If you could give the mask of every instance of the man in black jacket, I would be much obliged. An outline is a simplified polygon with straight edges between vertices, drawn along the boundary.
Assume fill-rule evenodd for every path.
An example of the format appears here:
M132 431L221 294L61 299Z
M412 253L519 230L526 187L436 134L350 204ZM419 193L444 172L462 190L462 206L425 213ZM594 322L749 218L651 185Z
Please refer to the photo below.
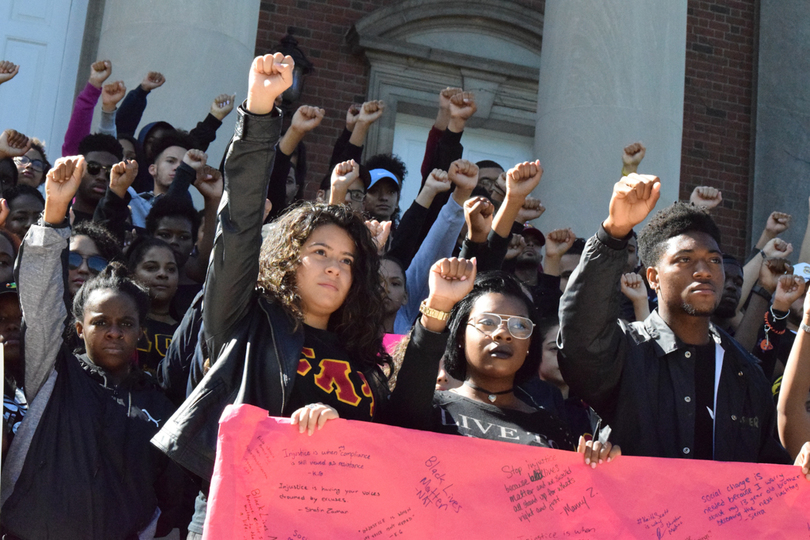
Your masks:
M619 293L616 286L627 260L626 246L634 227L647 217L660 195L660 182L656 176L629 174L614 186L609 216L589 241L560 303L559 363L572 391L589 403L613 429L613 442L622 446L623 453L634 455L738 461L788 463L790 457L775 437L775 411L767 381L752 356L726 334L709 322L719 300L725 282L719 230L706 212L680 202L658 213L640 233L639 246L649 284L658 293L659 307L644 321L631 324L619 319Z

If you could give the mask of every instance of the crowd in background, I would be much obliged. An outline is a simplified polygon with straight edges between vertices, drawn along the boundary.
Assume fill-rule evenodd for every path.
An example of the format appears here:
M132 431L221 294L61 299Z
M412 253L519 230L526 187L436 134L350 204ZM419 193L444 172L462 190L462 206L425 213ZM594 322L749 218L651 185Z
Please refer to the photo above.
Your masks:
M248 403L291 418L297 430L312 435L334 417L581 452L588 467L626 455L796 464L810 481L810 302L810 226L798 253L778 236L791 226L792 217L774 210L746 261L727 256L711 212L723 199L711 185L695 188L689 201L658 204L661 180L638 171L647 150L641 142L616 145L622 171L599 231L582 230L571 207L569 228L543 231L544 203L532 195L544 174L540 161L515 164L462 159L464 126L476 111L475 94L456 87L442 90L419 174L421 189L410 207L399 206L407 169L396 154L363 155L368 130L387 110L381 100L347 105L345 129L335 142L327 177L307 178L305 138L328 113L315 105L302 105L286 122L278 106L292 79L292 60L277 53L256 58L250 68L248 97L237 109L233 134L224 157L205 155L215 137L230 137L235 95L217 95L207 116L188 132L163 121L140 125L149 94L165 83L164 75L152 71L129 93L106 60L93 63L87 84L76 99L59 159L34 135L7 129L0 134L0 332L5 362L0 528L5 538L154 538L178 529L184 538L202 538L215 455L218 420L226 404ZM0 84L12 85L20 66L1 61ZM320 180L316 201L303 200L305 184ZM191 186L201 195L201 210L192 204ZM90 129L100 99L99 130Z

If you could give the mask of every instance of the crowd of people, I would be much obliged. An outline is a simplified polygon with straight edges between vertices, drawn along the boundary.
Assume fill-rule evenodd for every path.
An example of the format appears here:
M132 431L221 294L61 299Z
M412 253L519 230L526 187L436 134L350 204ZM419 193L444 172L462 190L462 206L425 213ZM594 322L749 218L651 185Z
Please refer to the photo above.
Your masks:
M301 105L282 134L281 94L292 84L293 59L277 54L257 57L250 66L248 98L237 108L234 133L220 167L209 166L206 149L235 105L233 95L216 96L209 114L188 133L162 121L139 127L149 94L166 82L163 75L152 71L129 94L121 81L107 83L113 67L106 59L93 64L87 85L76 99L60 158L50 164L42 141L8 128L0 136L0 330L5 362L0 528L6 539L126 539L163 537L175 528L187 539L202 538L216 451L218 420L226 405L245 403L291 418L295 429L312 436L332 419L341 418L580 452L588 467L625 455L795 464L810 481L810 225L795 266L789 261L794 247L778 238L791 224L791 216L773 211L747 262L723 254L720 233L710 214L723 195L709 185L696 188L690 199L657 209L661 180L637 171L647 149L639 142L622 149L622 173L598 231L581 231L577 226L544 232L530 223L541 217L545 206L533 194L544 172L539 161L509 164L463 160L462 135L476 108L474 93L451 87L440 92L438 114L427 141L418 197L407 209L399 206L406 165L392 153L363 157L365 135L386 110L379 100L350 106L315 201L302 200L307 175L305 138L324 118L323 108ZM20 68L0 61L0 84L10 83ZM89 133L99 97L102 103L98 133ZM195 209L189 190L192 184L202 197L202 210Z

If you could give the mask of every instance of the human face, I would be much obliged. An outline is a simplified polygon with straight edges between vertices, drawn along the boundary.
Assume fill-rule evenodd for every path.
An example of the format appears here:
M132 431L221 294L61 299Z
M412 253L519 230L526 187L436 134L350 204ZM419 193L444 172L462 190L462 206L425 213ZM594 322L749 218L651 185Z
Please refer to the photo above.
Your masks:
M364 209L364 204L366 193L364 184L361 179L357 179L349 185L347 191L345 198L345 203L350 205L353 211L356 212L362 213Z
M42 202L36 197L32 195L20 195L14 199L10 204L10 212L6 222L5 227L8 231L12 232L22 239L29 229L31 225L37 222L44 207Z
M352 271L356 250L354 242L345 230L335 224L326 224L316 228L302 246L299 261L299 266L296 272L296 286L298 294L301 298L305 323L316 328L326 329L331 315L340 308L347 297L352 284Z
M123 150L123 154L124 160L135 160L137 156L136 153L135 148L131 141L124 139L118 139L118 141L121 146Z
M578 265L581 257L581 254L565 254L560 259L560 290L564 292L571 275Z
M104 195L107 189L109 182L110 174L108 170L112 165L118 163L118 158L109 152L97 151L87 152L85 158L88 164L93 163L102 166L93 174L90 172L93 167L87 166L80 185L77 192L77 198L93 206L95 206Z
M542 352L542 360L538 372L540 379L551 383L558 387L565 384L561 374L558 362L557 353L558 349L556 341L559 325L556 325L549 329L543 339Z
M172 301L178 287L179 275L175 257L171 249L157 246L151 248L146 251L134 270L135 279L149 289L149 294L154 303L165 305Z
M742 288L744 279L743 271L740 265L733 262L724 263L725 279L722 296L714 314L717 318L728 319L735 316L741 297Z
M467 362L467 378L480 381L496 379L501 380L513 380L515 374L523 364L526 358L531 340L514 338L507 328L505 320L491 335L487 335L471 324L466 325L464 340L464 349ZM497 313L503 317L510 316L528 317L528 310L524 302L516 298L496 293L488 293L478 298L473 305L469 318L470 324L484 313ZM480 386L487 387L485 383Z
M669 239L666 243L666 250L656 266L647 269L648 282L658 293L659 307L666 322L676 317L691 316L708 317L713 313L718 303L725 280L722 256L715 240L708 234L701 232L688 232Z
M129 371L141 332L138 317L137 307L134 300L127 294L111 289L97 289L90 294L86 301L82 320L76 322L76 330L79 337L84 341L86 350L91 361L111 374L121 376Z
M289 205L293 203L298 190L298 186L296 178L294 166L291 166L288 172L285 187L285 205Z
M4 236L0 234L0 282L7 282L13 280L13 269L15 257L14 252L14 248L10 241Z
M624 273L630 273L634 271L638 266L639 262L637 251L637 240L635 237L631 237L628 242L627 249L628 256L627 263L625 268Z
M492 193L498 176L504 171L499 168L489 167L479 169L478 186L484 188L487 192Z
M9 292L9 293L0 294L0 342L4 345L3 349L4 359L8 362L18 361L21 356L21 339L20 330L22 318L22 314L19 302L18 294Z
M462 382L448 374L444 365L444 359L442 358L435 386L435 391L445 391L462 386Z
M192 230L192 224L187 218L180 216L166 216L159 220L153 236L158 238L169 244L176 257L177 264L181 267L186 263L194 246L194 238Z
M526 247L522 253L517 257L516 262L521 263L530 263L538 267L542 261L542 251L543 245L538 237L537 239L533 234L527 234L523 235L526 245Z
M71 297L75 295L84 283L95 274L91 271L86 260L83 260L81 265L75 269L68 269L68 286ZM84 258L88 258L92 256L101 256L95 243L90 237L83 235L78 235L71 238L69 246L70 252L76 253L80 255Z
M187 150L178 146L173 146L166 149L157 156L154 163L149 166L149 173L153 176L154 182L154 191L157 195L166 193L174 178L177 167L180 165Z
M390 179L382 179L373 185L366 193L364 201L364 209L376 219L380 221L389 221L396 210L399 198L399 191L395 181Z
M43 181L45 172L44 170L45 162L44 158L40 152L34 148L30 148L24 155L25 159L16 159L14 160L18 170L18 184L28 185L35 188L39 186Z
M407 303L406 281L401 266L394 261L383 259L380 265L380 271L385 291L384 307L386 315L390 315L395 313L403 306Z

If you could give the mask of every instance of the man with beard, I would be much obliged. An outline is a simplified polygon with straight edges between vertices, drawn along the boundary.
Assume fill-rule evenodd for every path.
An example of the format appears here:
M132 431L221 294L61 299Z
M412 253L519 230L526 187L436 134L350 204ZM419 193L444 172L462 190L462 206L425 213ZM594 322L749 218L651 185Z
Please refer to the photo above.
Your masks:
M725 276L725 281L721 298L718 305L711 318L711 322L718 327L724 330L733 336L740 321L738 315L737 307L740 301L744 278L742 265L737 259L730 255L723 254L723 264Z
M776 416L768 382L753 357L721 329L709 322L719 302L725 280L719 229L707 212L680 201L655 215L641 231L638 242L641 259L645 264L647 281L659 297L658 307L645 321L630 323L619 319L619 293L615 287L628 260L626 248L633 229L649 215L660 195L660 182L656 176L631 174L622 178L614 187L608 218L589 241L560 302L559 365L572 391L583 399L613 428L612 440L628 455L734 461L788 463L790 458L775 436Z

